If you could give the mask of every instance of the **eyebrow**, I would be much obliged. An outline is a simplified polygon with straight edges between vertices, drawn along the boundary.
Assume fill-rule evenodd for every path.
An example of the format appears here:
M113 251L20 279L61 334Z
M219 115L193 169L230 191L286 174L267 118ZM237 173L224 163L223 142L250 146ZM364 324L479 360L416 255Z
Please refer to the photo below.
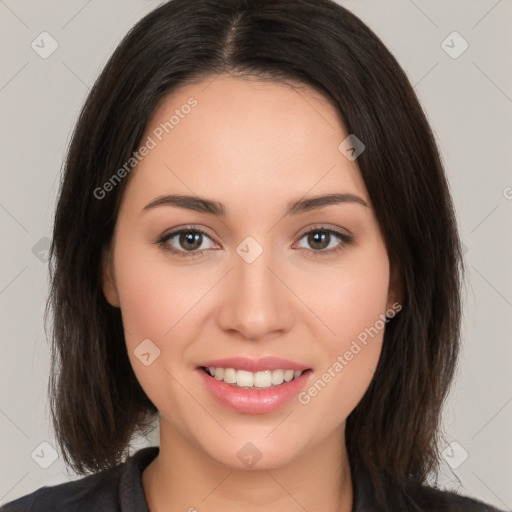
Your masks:
M227 210L222 203L210 199L186 195L174 194L159 196L144 207L141 213L145 212L159 206L170 206L206 213L225 218L227 214ZM358 196L347 193L335 193L307 198L303 198L297 201L289 203L286 211L286 215L294 215L332 205L352 203L368 207L368 203Z

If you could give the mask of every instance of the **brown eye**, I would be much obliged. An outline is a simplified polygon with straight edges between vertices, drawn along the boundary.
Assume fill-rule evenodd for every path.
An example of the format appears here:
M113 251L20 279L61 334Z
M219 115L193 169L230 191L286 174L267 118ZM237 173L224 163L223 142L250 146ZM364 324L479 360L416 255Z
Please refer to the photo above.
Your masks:
M197 250L201 246L203 235L199 232L188 231L184 231L179 234L179 244L184 250L190 251Z
M163 236L157 243L161 248L178 256L189 257L194 257L201 256L205 250L213 248L213 242L210 236L201 230L193 229L182 229ZM204 247L204 241L210 240L211 244L212 245Z
M345 245L349 244L352 240L350 236L332 229L322 228L316 228L302 235L301 240L305 239L307 247L302 247L311 252L330 254L334 253L342 249Z
M317 231L315 232L311 232L307 234L308 243L313 249L322 250L328 247L331 237L330 233Z

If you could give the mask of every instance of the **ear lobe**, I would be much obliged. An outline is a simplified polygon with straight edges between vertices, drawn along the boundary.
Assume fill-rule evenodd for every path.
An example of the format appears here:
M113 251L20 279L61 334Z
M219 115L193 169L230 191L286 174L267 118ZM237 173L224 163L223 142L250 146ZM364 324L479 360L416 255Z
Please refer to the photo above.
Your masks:
M113 260L111 250L109 249L104 249L102 253L100 275L101 286L105 297L109 304L115 307L120 307L120 302L115 281Z

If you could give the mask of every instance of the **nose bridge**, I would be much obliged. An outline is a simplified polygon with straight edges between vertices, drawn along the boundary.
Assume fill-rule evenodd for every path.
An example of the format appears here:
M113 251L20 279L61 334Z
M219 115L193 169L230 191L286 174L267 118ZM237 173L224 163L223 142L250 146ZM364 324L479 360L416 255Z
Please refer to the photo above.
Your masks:
M265 296L271 296L274 291L275 286L274 282L275 278L269 270L273 265L273 256L270 247L265 248L253 240L243 241L238 247L237 250L238 259L235 259L235 276L237 280L239 291L243 300L249 299L258 302L265 298Z
M237 247L233 259L234 268L231 274L231 285L223 302L220 318L222 328L228 330L238 330L245 338L255 340L263 337L272 331L285 330L289 328L291 318L290 301L283 286L274 274L279 266L267 239L262 244L253 237L248 235Z

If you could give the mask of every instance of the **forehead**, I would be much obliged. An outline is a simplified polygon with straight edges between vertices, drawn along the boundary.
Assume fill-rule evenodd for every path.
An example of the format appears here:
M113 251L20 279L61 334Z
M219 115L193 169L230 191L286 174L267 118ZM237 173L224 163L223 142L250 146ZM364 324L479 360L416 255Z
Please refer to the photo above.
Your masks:
M280 83L222 76L185 86L167 96L158 107L148 123L142 143L151 139L153 147L137 166L130 176L130 182L125 193L135 194L139 202L149 200L162 193L177 192L220 198L243 205L275 203L307 195L338 192L357 194L367 199L366 191L355 162L348 160L338 147L347 135L338 112L328 100L317 92L302 85L295 87Z

